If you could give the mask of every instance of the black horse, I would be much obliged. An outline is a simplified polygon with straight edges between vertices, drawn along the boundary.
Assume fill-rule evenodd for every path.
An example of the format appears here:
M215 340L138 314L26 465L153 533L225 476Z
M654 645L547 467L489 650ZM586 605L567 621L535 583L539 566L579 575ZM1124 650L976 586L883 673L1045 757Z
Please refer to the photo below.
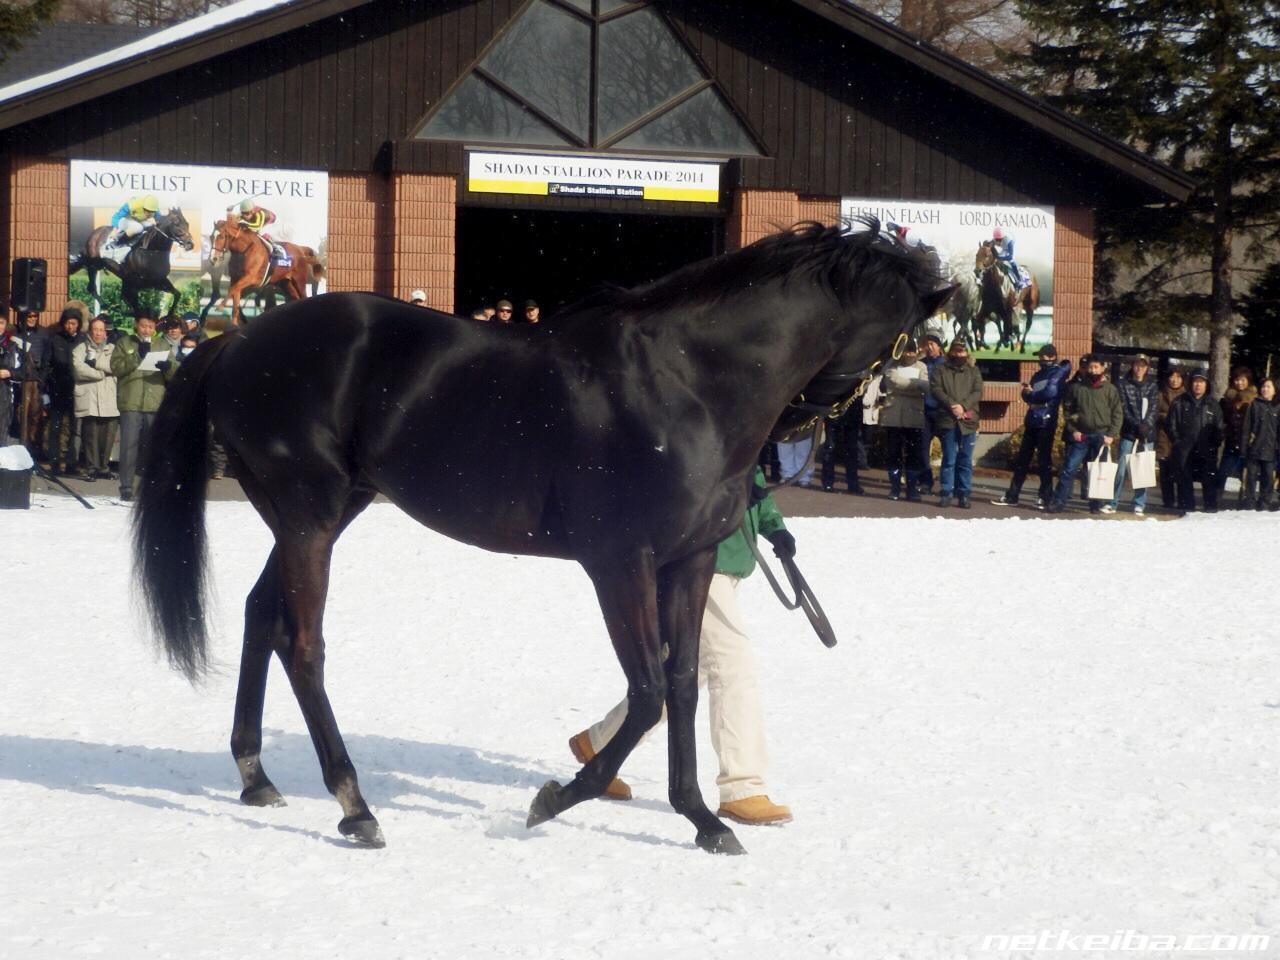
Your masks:
M69 276L84 268L88 272L89 288L94 295L98 294L97 277L103 269L120 277L122 282L122 297L137 317L142 309L137 295L144 289L156 289L169 292L172 298L168 316L172 317L177 311L179 292L169 280L171 248L175 242L188 251L194 247L188 223L180 209L174 208L156 218L156 224L144 232L120 263L110 257L103 257L102 251L114 228L106 225L95 229L86 240L78 256L71 260L68 271Z
M173 664L195 679L206 663L204 510L208 422L220 437L245 493L275 535L275 546L248 598L231 748L243 780L242 801L256 806L283 802L260 763L261 723L270 653L283 663L317 749L326 785L343 806L342 835L381 846L382 833L363 797L324 689L323 615L333 543L379 492L420 522L461 541L497 551L577 560L593 581L611 640L627 679L629 711L620 732L566 787L549 781L532 801L530 827L602 793L641 736L668 707L671 804L696 825L698 846L713 852L742 852L733 832L705 806L695 779L694 728L699 629L719 542L736 528L748 504L750 478L761 446L773 431L787 431L852 391L856 378L950 296L932 256L897 245L870 220L859 233L805 224L633 290L607 291L565 311L552 326L476 324L371 294L331 294L285 305L263 321L200 345L171 384L158 414L135 515L135 560L156 630Z

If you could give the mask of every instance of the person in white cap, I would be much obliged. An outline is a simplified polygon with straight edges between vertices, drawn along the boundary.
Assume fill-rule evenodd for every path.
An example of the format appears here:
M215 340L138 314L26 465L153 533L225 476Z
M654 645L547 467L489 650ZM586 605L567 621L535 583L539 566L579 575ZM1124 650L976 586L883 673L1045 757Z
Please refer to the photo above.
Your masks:
M415 289L410 296L410 302L414 305L423 307L427 306L426 301L427 297L425 291L421 289Z

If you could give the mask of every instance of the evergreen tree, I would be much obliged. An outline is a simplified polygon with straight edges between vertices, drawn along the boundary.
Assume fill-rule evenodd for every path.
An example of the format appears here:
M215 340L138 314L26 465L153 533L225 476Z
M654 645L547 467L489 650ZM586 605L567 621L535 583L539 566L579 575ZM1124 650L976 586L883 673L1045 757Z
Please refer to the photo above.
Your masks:
M1234 354L1239 361L1253 368L1258 376L1280 377L1280 262L1269 265L1242 300L1241 311L1244 317L1244 326L1234 343Z
M0 5L0 62L12 50L21 46L22 40L42 23L51 20L59 5L60 0L19 0L15 2L3 1Z
M1280 6L1276 0L1019 0L1019 12L1036 34L1027 55L1015 58L1014 75L1030 90L1091 125L1196 177L1199 185L1186 203L1124 211L1101 211L1098 220L1098 303L1105 319L1135 321L1141 326L1190 324L1209 329L1213 392L1220 395L1227 385L1231 343L1241 305L1234 272L1259 273L1250 265L1280 238ZM1129 289L1116 292L1120 275Z

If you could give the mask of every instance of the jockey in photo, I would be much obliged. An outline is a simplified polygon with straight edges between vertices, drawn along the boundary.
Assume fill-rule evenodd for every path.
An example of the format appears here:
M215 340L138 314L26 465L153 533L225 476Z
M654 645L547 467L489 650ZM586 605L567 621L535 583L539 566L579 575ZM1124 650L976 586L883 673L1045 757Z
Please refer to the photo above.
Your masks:
M275 222L276 218L274 212L257 204L253 199L248 198L241 201L237 208L228 208L228 214L237 214L240 223L253 232L260 235L263 228Z
M145 195L131 198L118 209L111 219L112 232L109 237L106 246L108 250L120 244L126 239L138 238L145 230L155 226L159 205L158 199L153 195Z
M230 207L227 211L229 219L236 220L267 243L270 250L272 260L286 266L291 265L291 259L285 249L270 236L262 233L263 228L275 222L277 217L274 212L259 205L253 198L246 198L239 203L238 207Z
M992 243L996 259L999 264L1009 277L1015 289L1021 289L1024 285L1021 278L1021 272L1014 260L1014 254L1015 240L1013 235L1005 232L1002 228L996 227L992 234Z

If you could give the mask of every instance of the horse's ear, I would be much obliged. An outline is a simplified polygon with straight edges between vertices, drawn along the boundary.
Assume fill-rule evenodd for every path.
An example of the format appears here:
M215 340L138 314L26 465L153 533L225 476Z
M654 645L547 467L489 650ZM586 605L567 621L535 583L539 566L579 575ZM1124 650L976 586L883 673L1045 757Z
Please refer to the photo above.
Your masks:
M945 305L959 288L958 284L953 283L939 289L921 298L926 317L932 316L938 312L941 307Z

